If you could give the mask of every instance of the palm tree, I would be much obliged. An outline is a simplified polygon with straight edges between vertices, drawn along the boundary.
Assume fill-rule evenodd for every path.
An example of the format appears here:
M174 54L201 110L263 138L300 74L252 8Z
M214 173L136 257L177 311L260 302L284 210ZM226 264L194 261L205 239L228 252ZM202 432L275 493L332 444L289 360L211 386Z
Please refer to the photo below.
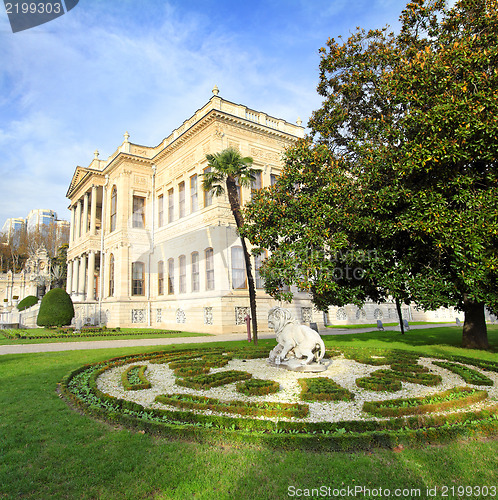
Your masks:
M220 196L226 192L227 193L231 209L238 229L242 227L244 223L239 200L238 187L249 187L255 179L254 173L258 171L252 168L253 159L250 157L242 157L238 150L232 148L228 148L218 153L212 154L207 154L206 157L210 170L203 174L202 186L205 191L212 191L215 196ZM251 264L250 255L247 249L244 237L240 236L244 257L248 284L254 343L256 346L258 341L257 332L256 303L256 296L255 287Z

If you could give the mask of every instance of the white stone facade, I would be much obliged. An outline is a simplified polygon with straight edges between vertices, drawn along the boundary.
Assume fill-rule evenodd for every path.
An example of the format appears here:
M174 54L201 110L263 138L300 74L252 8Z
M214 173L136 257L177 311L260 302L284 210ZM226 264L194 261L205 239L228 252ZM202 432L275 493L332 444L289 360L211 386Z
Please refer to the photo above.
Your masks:
M241 279L240 240L235 231L235 223L226 197L210 197L201 187L202 175L207 165L206 154L219 152L228 147L235 147L245 156L251 156L261 173L260 186L269 186L281 172L281 153L305 133L303 128L222 99L215 88L210 101L156 147L141 146L130 142L128 132L118 150L106 160L100 160L97 153L88 168L77 167L67 194L70 200L71 222L67 289L75 304L77 322L126 327L144 327L213 333L244 332L247 326L242 319L249 307L248 291ZM307 294L297 293L291 308L297 316L323 324L323 314L315 312L314 319ZM259 287L257 291L258 320L261 330L267 330L267 312L276 303ZM242 203L251 197L251 189L241 189Z

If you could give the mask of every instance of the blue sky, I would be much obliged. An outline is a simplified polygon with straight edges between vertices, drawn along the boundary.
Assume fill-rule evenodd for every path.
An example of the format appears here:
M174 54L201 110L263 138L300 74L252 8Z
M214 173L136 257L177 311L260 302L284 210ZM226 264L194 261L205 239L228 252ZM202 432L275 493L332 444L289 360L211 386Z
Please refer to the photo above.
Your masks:
M68 219L66 192L76 165L88 166L97 148L103 160L122 142L124 131L130 132L130 141L154 146L210 99L214 84L218 85L221 97L293 122L299 117L306 123L312 111L321 105L317 92L319 51L329 37L348 36L356 27L375 28L388 24L397 29L399 14L406 3L402 0L280 0L234 2L223 0L81 0L73 10L53 21L31 29L12 34L4 7L0 5L0 206L0 228L7 217L25 217L34 207L57 210L60 218Z

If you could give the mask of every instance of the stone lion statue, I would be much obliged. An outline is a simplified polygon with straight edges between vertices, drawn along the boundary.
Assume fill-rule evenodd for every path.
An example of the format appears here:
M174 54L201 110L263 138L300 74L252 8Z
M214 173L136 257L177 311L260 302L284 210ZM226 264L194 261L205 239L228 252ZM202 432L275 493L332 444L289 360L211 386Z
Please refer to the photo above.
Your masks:
M299 324L297 320L292 316L289 310L279 307L273 307L268 314L268 324L270 328L274 329L276 335L277 345L269 354L269 361L274 362L278 364L282 361L287 361L291 356L300 359L305 358L300 364L307 365L314 361L319 363L325 354L325 345L319 334L308 326Z

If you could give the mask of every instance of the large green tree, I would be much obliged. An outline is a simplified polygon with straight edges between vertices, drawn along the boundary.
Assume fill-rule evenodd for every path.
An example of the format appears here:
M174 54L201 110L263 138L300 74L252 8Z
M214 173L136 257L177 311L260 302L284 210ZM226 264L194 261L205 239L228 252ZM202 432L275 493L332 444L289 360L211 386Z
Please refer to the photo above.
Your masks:
M449 10L442 0L409 2L401 17L402 29L397 35L384 30L358 31L344 42L331 39L321 51L319 94L324 98L322 107L314 113L309 123L314 141L304 141L288 152L284 173L277 187L262 194L248 212L250 225L245 232L254 243L273 252L263 271L270 287L280 278L310 290L317 305L342 304L348 299L359 304L366 298L381 300L390 294L403 301L413 300L426 309L455 305L465 312L463 346L484 348L488 347L484 310L485 304L495 313L498 308L498 194L497 179L498 123L498 22L497 1L461 0ZM344 280L346 267L361 269L363 275Z
M250 187L255 180L255 175L256 169L252 168L253 159L250 157L242 157L239 151L233 148L228 148L218 153L205 155L207 157L209 170L203 174L202 186L205 191L212 191L215 196L221 196L226 192L239 234L244 224L244 218L242 214L238 190L242 187ZM248 285L254 344L257 345L258 339L255 283L252 271L251 256L248 250L244 236L240 235L243 252Z

